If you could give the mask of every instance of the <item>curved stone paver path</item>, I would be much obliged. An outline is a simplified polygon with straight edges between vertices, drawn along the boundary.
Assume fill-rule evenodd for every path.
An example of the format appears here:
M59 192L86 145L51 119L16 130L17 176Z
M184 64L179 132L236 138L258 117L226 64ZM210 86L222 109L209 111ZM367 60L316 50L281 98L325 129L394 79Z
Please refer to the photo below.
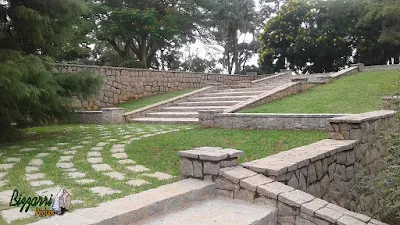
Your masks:
M40 196L55 196L61 188L65 188L72 193L72 201L73 207L82 207L93 206L104 201L134 193L136 188L146 189L145 185L151 186L154 180L168 180L175 177L159 171L153 171L145 165L141 165L136 160L129 157L129 153L125 151L127 145L145 138L192 128L181 126L172 128L167 125L149 125L143 128L136 127L130 123L126 125L115 125L105 126L101 125L91 126L80 126L78 129L80 133L78 141L69 136L67 132L73 132L77 129L67 127L62 130L61 134L57 135L51 140L45 140L43 144L36 140L20 146L11 146L4 150L0 148L0 224L4 223L9 224L21 219L29 223L33 221L35 207L31 207L29 212L19 212L20 207L10 207L9 203L14 189L22 189L27 197L34 197L34 193ZM12 176L20 176L21 182L17 184ZM93 199L98 199L96 203L89 202Z

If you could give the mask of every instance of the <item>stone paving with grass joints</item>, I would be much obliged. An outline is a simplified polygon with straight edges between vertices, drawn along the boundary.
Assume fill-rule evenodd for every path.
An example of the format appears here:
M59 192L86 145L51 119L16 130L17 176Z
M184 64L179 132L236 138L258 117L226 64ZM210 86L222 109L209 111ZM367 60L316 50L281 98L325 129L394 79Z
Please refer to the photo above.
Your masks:
M0 224L25 224L39 219L34 215L34 211L23 213L19 212L20 207L10 207L9 203L14 190L17 189L20 194L27 197L56 195L61 188L65 188L72 193L73 209L93 207L100 203L159 186L176 180L174 176L160 171L151 170L152 165L144 165L129 156L129 152L125 151L126 146L147 137L164 134L190 128L186 126L154 125L90 125L82 126L78 125L64 126L59 126L59 132L43 138L38 137L33 141L22 143L18 145L5 147L0 149L1 158L0 163ZM37 135L33 131L31 135ZM34 210L34 206L29 209Z

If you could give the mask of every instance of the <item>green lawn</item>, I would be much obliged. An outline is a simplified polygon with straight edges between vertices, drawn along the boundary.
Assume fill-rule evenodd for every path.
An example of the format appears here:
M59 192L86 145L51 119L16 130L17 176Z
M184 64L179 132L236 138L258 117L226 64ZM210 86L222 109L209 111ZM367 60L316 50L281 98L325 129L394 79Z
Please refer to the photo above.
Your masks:
M0 193L16 189L25 196L36 196L36 191L51 187L63 187L72 192L72 200L82 200L83 204L74 206L74 209L92 207L104 202L156 187L179 180L179 162L178 151L205 146L217 146L227 148L234 148L245 151L245 155L241 158L241 162L262 158L275 153L318 141L327 137L326 132L312 131L277 131L204 129L198 126L190 125L132 124L122 124L118 125L57 125L33 128L27 129L28 135L22 140L0 145L0 164L9 164L8 160L16 158L20 160L10 169L0 170L0 174L6 172L0 179ZM124 180L119 181L106 176L104 172L95 171L87 160L89 152L98 151L91 148L98 146L101 141L107 143L100 152L103 163L108 164L113 171L121 173L125 176ZM79 185L75 180L82 179L69 177L67 169L58 168L57 164L70 150L77 151L70 160L77 172L86 174L84 179L94 179L95 183ZM136 162L132 165L119 163L117 159L112 155L111 149L114 144L126 144L125 151L129 159ZM26 173L43 173L44 177L38 180L50 180L55 184L35 187L26 178ZM100 196L90 191L89 189L96 186L102 186L122 191L112 195ZM156 171L178 176L172 179L161 181L144 175ZM36 172L26 172L29 163L40 158L43 163ZM126 182L133 179L145 180L150 183L139 187L131 187ZM150 171L138 172L131 172L127 166L140 165L147 167ZM40 219L37 217L31 217L11 224L24 224ZM11 209L9 205L0 201L0 211ZM20 152L25 148L36 148L27 152ZM5 224L4 220L0 217L0 224ZM49 153L39 157L38 153ZM164 131L170 131L170 133L159 134ZM57 146L57 150L50 149ZM36 209L32 206L31 211Z
M243 110L242 112L255 113L358 113L379 110L383 104L381 98L386 95L390 95L400 91L400 85L394 84L400 80L400 71L383 71L381 72L367 72L359 73L342 78L331 83L315 87L303 93L298 94L276 101L252 108Z
M125 109L125 112L133 111L134 110L166 100L172 98L176 97L180 95L188 93L193 91L197 89L184 89L186 90L174 91L160 94L152 96L143 97L137 100L132 100L128 102L120 104L117 106Z

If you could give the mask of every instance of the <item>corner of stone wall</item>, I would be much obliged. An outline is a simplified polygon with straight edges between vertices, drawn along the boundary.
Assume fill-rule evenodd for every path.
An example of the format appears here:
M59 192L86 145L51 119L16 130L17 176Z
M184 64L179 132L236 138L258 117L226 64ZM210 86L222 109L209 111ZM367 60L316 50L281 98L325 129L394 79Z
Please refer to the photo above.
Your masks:
M214 127L216 126L215 121L216 116L224 112L223 110L199 110L198 113L199 123L204 127Z
M103 108L102 111L102 123L115 124L124 123L125 121L124 113L125 113L124 109L122 108Z

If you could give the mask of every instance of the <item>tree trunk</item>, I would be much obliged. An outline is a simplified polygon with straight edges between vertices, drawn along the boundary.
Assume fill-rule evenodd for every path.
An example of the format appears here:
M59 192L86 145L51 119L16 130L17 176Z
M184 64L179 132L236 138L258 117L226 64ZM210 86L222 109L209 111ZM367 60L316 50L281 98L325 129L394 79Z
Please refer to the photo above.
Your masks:
M233 44L233 59L235 67L235 74L239 74L240 70L239 58L238 45L238 34L237 29L234 29L233 32L232 40Z

